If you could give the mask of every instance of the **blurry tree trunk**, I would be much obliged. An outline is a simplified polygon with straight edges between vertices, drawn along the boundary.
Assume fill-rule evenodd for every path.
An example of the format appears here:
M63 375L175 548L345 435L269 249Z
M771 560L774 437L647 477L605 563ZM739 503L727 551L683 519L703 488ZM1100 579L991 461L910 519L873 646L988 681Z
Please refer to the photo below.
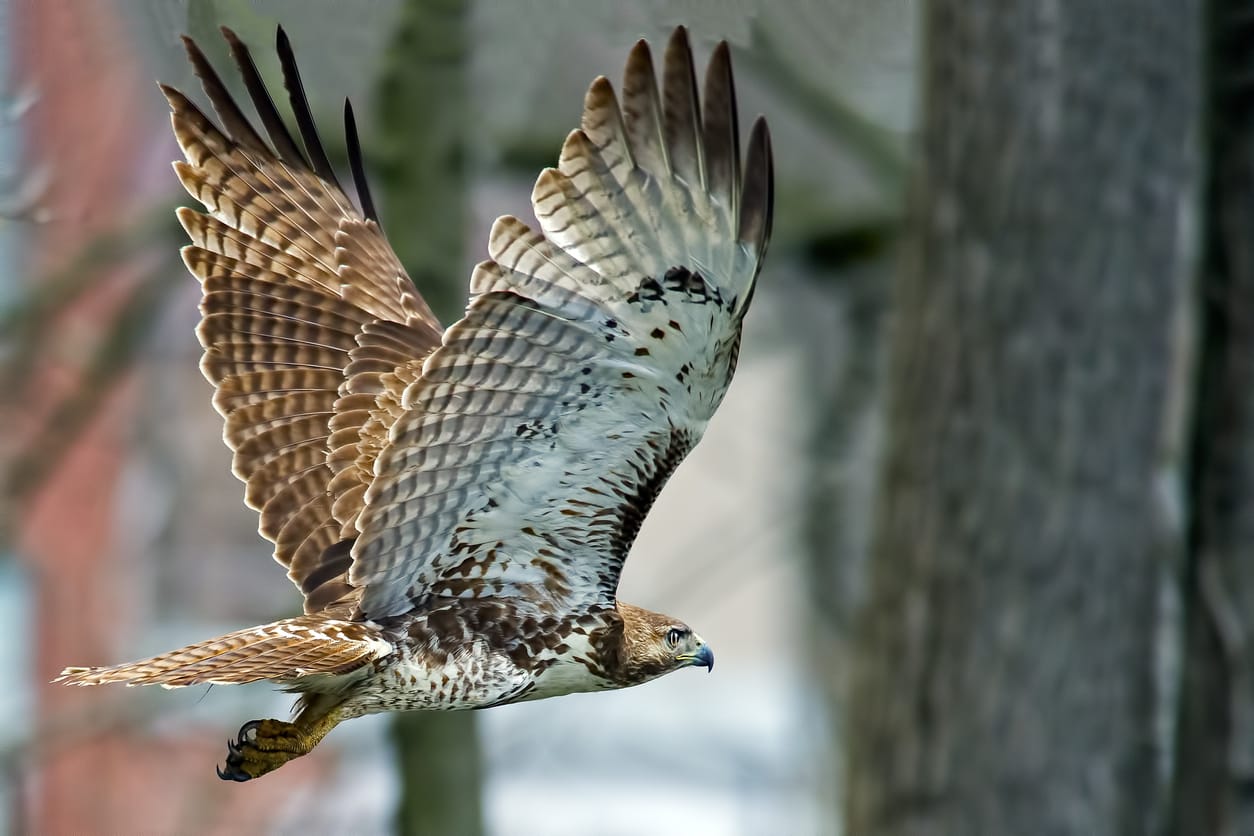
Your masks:
M462 314L470 276L464 260L468 218L466 164L469 130L467 105L470 13L467 0L404 0L378 87L378 147L371 149L372 166L382 187L390 243L427 301L446 324Z
M814 417L805 449L803 551L810 620L806 627L814 658L824 660L811 671L830 718L830 765L838 774L823 776L819 785L841 782L839 749L845 734L848 665L853 618L865 593L872 514L876 492L876 464L882 433L885 310L892 265L898 261L896 250L877 254L873 261L852 267L840 254L808 265L807 277L820 281L838 302L839 318L832 323L831 332L844 335L834 353L830 344L809 346L807 377L827 385L817 385L807 394ZM839 818L839 798L833 793L822 793L822 815Z
M415 283L444 322L449 323L464 302L469 273L463 259L467 219L465 157L467 124L466 102L469 11L465 0L406 0L400 12L378 91L379 145L366 156L373 161L388 237ZM468 712L398 713L393 727L401 774L401 799L397 820L398 833L475 834L482 831L480 761L474 716Z
M1195 524L1186 572L1186 650L1171 828L1172 834L1254 834L1254 619L1254 400L1254 87L1249 70L1254 66L1254 4L1247 0L1213 0L1212 7L1209 210L1208 247L1204 290L1204 331L1193 491Z
M868 596L856 628L846 740L846 832L853 834L1148 834L1162 826L1164 716L1175 709L1156 676L1163 597L1183 548L1183 517L1172 503L1192 382L1186 335L1198 220L1201 12L1185 0L933 2L926 22L923 143L907 257L895 289L886 442Z

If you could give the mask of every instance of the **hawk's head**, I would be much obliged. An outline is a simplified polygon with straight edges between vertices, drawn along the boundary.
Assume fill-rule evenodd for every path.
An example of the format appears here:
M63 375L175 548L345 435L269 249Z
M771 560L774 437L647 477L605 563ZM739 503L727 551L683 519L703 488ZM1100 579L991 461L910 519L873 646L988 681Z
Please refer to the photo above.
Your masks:
M638 684L684 667L698 666L713 670L714 656L708 645L684 623L672 617L621 603L618 608L624 624L622 668L623 676L630 684Z

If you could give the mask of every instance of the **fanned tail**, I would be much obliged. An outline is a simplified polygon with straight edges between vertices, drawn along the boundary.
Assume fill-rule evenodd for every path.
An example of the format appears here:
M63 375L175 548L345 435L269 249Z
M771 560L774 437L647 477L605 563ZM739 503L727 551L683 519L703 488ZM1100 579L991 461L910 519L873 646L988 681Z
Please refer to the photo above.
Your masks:
M135 662L103 667L67 667L56 681L79 686L120 683L130 686L157 684L170 688L202 684L241 684L264 680L284 682L314 675L343 675L391 652L393 647L370 625L359 622L302 616L230 633Z

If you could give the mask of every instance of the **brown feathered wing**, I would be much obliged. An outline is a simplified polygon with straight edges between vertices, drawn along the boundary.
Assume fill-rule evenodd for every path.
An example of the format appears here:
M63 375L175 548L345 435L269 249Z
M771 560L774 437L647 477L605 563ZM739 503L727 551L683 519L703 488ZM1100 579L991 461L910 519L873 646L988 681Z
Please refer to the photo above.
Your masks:
M203 284L202 321L197 331L205 351L201 369L217 390L213 402L226 421L224 437L234 453L233 470L247 484L246 502L260 512L260 533L275 544L275 556L306 596L306 611L320 610L352 593L344 578L348 551L335 545L357 534L354 525L375 458L398 411L400 392L418 376L423 358L439 343L441 328L384 239L363 177L351 109L346 119L361 210L341 190L313 126L290 46L279 29L278 50L305 151L285 128L242 42L224 30L253 102L270 137L274 151L258 136L196 44L185 38L188 53L225 130L219 130L181 92L162 86L171 106L174 133L187 160L174 166L187 191L207 208L208 215L182 208L177 215L194 243L183 250L185 263Z

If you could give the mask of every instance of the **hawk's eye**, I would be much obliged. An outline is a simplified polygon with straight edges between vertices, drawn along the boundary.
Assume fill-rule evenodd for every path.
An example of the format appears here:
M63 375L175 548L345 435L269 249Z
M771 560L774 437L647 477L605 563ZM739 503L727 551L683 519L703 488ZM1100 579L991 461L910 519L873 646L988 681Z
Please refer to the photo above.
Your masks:
M673 648L677 647L685 632L678 628L672 628L667 632L666 641L669 647Z

